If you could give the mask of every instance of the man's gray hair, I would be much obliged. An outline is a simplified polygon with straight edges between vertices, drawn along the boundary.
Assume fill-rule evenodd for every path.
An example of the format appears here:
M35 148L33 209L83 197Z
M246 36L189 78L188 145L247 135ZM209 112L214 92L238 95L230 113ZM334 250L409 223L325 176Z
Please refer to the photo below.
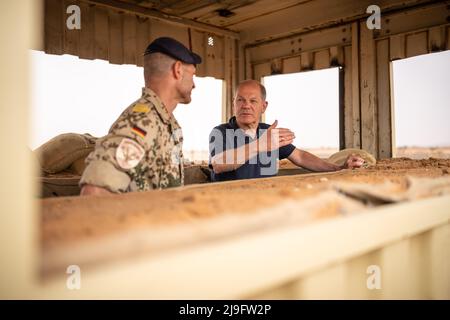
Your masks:
M266 99L266 90L264 86L259 81L250 79L249 80L245 80L239 83L239 84L236 90L236 95L237 93L237 89L239 89L239 87L246 85L256 85L259 87L262 100L263 101L267 100Z
M170 71L172 66L176 61L175 59L167 55L157 52L156 53L152 53L144 56L144 75L145 79L149 79L155 77L160 77L166 75Z

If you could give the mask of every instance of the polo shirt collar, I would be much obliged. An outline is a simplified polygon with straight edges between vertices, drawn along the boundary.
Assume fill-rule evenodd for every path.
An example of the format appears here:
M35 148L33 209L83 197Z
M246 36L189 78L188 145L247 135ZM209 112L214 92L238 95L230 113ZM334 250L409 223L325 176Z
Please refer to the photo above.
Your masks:
M236 117L234 116L233 116L229 119L229 123L232 128L232 129L236 130L238 129L243 130L241 129L240 129L237 123ZM256 130L256 138L259 138L260 136L261 123L258 123L258 126Z

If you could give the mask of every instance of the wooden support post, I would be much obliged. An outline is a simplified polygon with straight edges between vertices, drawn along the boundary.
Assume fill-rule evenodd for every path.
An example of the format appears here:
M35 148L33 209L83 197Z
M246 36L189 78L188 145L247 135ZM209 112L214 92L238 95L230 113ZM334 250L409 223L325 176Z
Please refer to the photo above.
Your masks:
M388 158L392 157L392 139L391 116L391 108L390 99L391 95L390 88L390 75L389 44L389 40L385 39L377 42L377 63L376 67L377 71L377 86L378 108L378 120L379 137L378 141L379 145L379 158Z
M376 73L376 61L375 42L373 38L373 31L367 28L365 21L360 22L360 79L361 101L361 144L362 148L378 158L378 139L377 120Z
M345 148L354 148L353 118L353 110L352 95L353 97L352 88L352 54L351 47L347 46L344 50L344 81L343 85L344 93L344 132Z
M360 98L359 65L360 67L359 58L359 24L355 21L352 25L352 46L351 50L352 54L352 64L351 68L352 80L352 106L353 140L353 148L361 148L361 124L360 120L361 116L360 102Z

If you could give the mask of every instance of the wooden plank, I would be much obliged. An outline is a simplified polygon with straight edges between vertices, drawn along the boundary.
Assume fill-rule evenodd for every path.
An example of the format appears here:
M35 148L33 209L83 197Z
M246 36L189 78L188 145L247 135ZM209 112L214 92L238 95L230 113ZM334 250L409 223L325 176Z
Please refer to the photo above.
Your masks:
M298 56L296 57L283 59L282 66L283 64L282 70L284 74L291 73L300 72L301 68L300 63L300 57Z
M450 50L450 26L447 26L446 31L447 38L446 39L446 49L449 50Z
M360 92L360 83L359 68L360 64L359 39L359 24L356 22L352 24L352 41L351 52L352 60L351 58L352 89L352 110L353 144L354 148L361 148L361 115Z
M262 63L274 58L287 58L297 56L302 52L319 51L328 48L328 47L339 46L346 44L350 44L351 38L351 30L350 25L340 26L341 27L330 28L305 34L298 36L291 36L278 41L252 45L250 47L252 51L253 62L258 63Z
M133 16L136 15L148 17L153 21L164 20L166 25L169 26L181 27L185 29L189 27L196 30L209 32L221 35L225 35L239 40L239 33L222 28L214 26L178 16L174 16L167 13L162 13L150 8L136 4L128 3L124 1L114 0L82 0L99 6L122 11Z
M94 25L94 46L95 58L105 60L109 60L109 33L108 14L107 9L100 7L95 8Z
M110 63L121 64L123 63L123 14L111 10L109 13L109 59Z
M382 16L388 14L391 9L403 8L425 2L420 0L385 0L381 1L365 0L342 0L338 1L322 0L317 0L313 1L306 1L288 9L261 16L256 19L249 19L233 25L234 29L243 30L240 35L243 42L250 43L265 41L269 41L289 34L305 32L309 32L315 29L321 29L338 24L355 21L361 19L365 21L367 17L366 10L369 5L376 4L380 6ZM421 22L419 17L418 21L414 21L417 25ZM445 10L441 10L441 14L447 14Z
M49 54L63 54L63 43L65 23L64 14L65 10L63 7L63 0L45 0L44 17L45 21L44 24L45 48L45 52Z
M237 86L240 81L240 76L241 72L240 67L241 51L239 45L239 41L236 39L230 38L232 42L232 53L234 58L232 58L232 79L231 83L232 89L231 94L232 92L232 98L234 97L235 91Z
M360 76L361 104L361 147L376 157L378 156L378 149L377 144L378 140L377 123L376 86L376 77L375 72L376 70L375 45L373 37L373 30L366 29L365 22L361 22L360 31Z
M427 32L420 32L420 33L408 35L406 38L406 55L407 57L411 57L419 55L428 53L428 49Z
M301 54L301 58L300 62L301 64L301 71L313 70L314 60L313 53L311 52L304 52L302 53Z
M271 75L280 74L282 73L283 66L282 65L282 60L280 59L273 59L271 62Z
M405 36L403 35L395 35L389 38L390 42L390 60L393 60L402 59L406 57L405 43Z
M339 81L338 85L339 93L339 149L341 150L345 149L346 142L345 141L345 90L344 92L345 75L344 71L342 67L339 67L338 70Z
M148 46L151 41L150 38L150 23L149 18L136 16L136 64L139 66L143 66L143 55L147 46Z
M205 39L204 32L195 30L191 30L191 37L192 51L201 56L203 60L201 64L197 65L196 75L200 77L202 77L206 76L206 70L204 61L205 59Z
M232 112L232 97L233 67L232 63L234 55L232 51L232 40L225 36L224 43L224 92L222 92L223 101L222 104L222 122L226 122L231 116Z
M71 0L64 0L64 6L63 6L65 14L64 17L64 53L73 55L78 56L79 54L79 46L81 30L79 29L68 29L66 25L67 18L71 15L66 13L66 9L71 5L75 5L79 6L79 2ZM81 14L81 7L80 9L80 16Z
M244 80L245 80L246 76L245 54L245 50L243 45L238 41L236 41L236 45L238 57L238 62L236 66L237 68L237 77L236 82L238 83Z
M125 64L136 64L137 59L136 58L136 19L135 15L128 14L124 14L123 17L123 59Z
M270 63L264 63L262 64L255 65L253 66L254 70L254 75L253 79L257 80L258 81L262 81L262 78L271 74L271 68Z
M328 68L330 67L330 59L329 50L327 49L325 50L318 51L314 53L314 69L316 70Z
M224 60L223 56L224 48L224 41L223 37L218 36L209 34L205 34L205 49L206 47L205 64L206 72L207 76L211 76L217 79L224 79ZM211 43L209 38L213 41Z
M330 63L329 61L330 66L343 66L345 62L344 59L344 50L343 46L332 46L334 47L330 47Z
M398 11L389 15L382 11L381 14L382 17L381 28L378 32L380 37L388 37L394 35L407 33L413 31L418 31L441 25L448 23L447 18L448 14L448 10L444 1L439 4L434 4L424 7L414 9Z
M159 37L171 37L177 40L183 44L187 47L189 47L189 35L188 28L182 26L170 24L165 21L158 20L154 19L151 19L151 39L155 39Z
M392 144L391 111L390 76L389 43L389 39L384 39L386 40L377 41L377 88L378 114L379 158L383 159L392 157Z
M345 140L345 148L354 148L354 139L353 114L353 110L352 95L353 97L352 88L352 50L351 46L346 46L344 49L344 118Z
M428 52L434 52L438 51L445 50L445 27L433 27L435 28L430 28L428 31Z
M86 59L95 59L94 48L94 21L95 7L91 5L81 1L79 5L81 10L81 28L79 48L79 57Z
M243 49L245 50L244 55L245 53L245 79L255 79L255 75L254 68L251 63L251 54L249 49Z

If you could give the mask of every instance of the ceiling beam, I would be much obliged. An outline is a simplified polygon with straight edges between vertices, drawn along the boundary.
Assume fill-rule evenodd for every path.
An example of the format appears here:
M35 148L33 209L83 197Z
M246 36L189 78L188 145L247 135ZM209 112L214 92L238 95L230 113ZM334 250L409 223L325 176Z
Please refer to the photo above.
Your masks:
M141 15L161 20L170 23L178 25L187 26L196 29L230 37L235 39L239 39L239 33L223 28L221 28L204 23L195 21L188 19L159 12L159 11L132 4L127 3L116 0L83 0L84 2L92 4L106 7L111 8L122 11Z

